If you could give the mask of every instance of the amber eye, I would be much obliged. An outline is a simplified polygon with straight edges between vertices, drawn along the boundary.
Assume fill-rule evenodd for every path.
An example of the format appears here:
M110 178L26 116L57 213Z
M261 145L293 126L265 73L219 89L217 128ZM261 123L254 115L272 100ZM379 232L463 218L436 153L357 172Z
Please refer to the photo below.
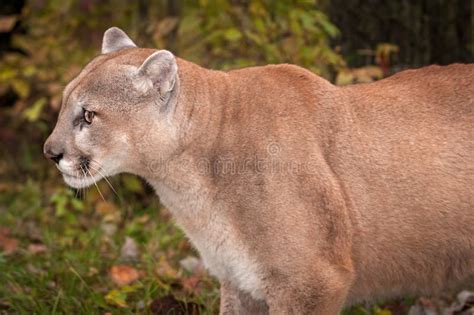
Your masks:
M93 119L95 115L95 113L91 111L85 110L84 111L84 119L87 124L91 124Z

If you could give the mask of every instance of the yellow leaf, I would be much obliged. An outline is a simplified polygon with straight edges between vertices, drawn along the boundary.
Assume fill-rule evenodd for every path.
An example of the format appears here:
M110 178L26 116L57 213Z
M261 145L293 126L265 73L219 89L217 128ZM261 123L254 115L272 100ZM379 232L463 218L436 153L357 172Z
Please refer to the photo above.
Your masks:
M107 303L121 307L127 307L127 305L126 300L127 296L126 292L123 292L119 290L111 290L105 297Z
M135 291L140 287L136 285L134 286L130 286L126 285L118 289L111 290L105 297L107 303L121 307L127 307L126 299L127 299L129 293L135 292Z
M30 107L26 109L23 113L24 118L31 122L37 121L46 103L46 98L40 98Z
M29 83L24 80L18 79L13 79L11 83L14 91L18 94L20 98L24 99L28 97L30 93L30 87Z
M386 309L381 309L377 308L374 313L376 315L392 315L392 312L390 310Z

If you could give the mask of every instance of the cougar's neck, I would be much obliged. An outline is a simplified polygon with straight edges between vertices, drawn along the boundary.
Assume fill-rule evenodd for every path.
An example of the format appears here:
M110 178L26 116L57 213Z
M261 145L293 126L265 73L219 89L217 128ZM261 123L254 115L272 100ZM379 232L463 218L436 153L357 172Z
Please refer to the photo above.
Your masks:
M223 117L222 113L230 97L229 80L226 72L209 70L187 61L178 59L178 71L180 84L177 102L175 109L174 117L179 130L179 138L181 149L189 151L208 145L212 144L216 137L216 127L218 127Z
M208 70L186 61L178 60L179 86L176 105L172 114L174 122L177 126L178 134L178 143L176 151L166 162L161 174L150 173L146 178L152 184L159 196L162 203L173 212L179 224L186 225L181 221L186 221L186 217L193 216L197 213L202 216L202 209L208 207L208 203L213 199L215 189L212 182L210 167L210 158L213 152L213 147L222 126L223 112L230 98L228 75L224 72Z

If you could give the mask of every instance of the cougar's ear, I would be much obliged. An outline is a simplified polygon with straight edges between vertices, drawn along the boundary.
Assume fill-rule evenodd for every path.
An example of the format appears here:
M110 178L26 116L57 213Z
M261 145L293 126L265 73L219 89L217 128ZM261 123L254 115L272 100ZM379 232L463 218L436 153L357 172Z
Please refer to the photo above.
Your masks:
M177 65L176 60L173 54L166 50L161 50L152 54L143 62L138 71L138 80L141 80L138 85L143 92L147 92L151 88L156 88L162 97L164 95L173 89L176 80L177 72Z
M105 54L117 51L126 48L132 48L137 47L133 41L127 36L125 32L120 29L116 27L111 27L105 31L103 38L102 47L102 54Z

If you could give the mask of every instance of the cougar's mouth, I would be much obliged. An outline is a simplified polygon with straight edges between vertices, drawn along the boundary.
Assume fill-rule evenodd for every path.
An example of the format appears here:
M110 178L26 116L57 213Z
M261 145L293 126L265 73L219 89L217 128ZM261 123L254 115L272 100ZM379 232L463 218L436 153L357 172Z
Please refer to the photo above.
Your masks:
M93 168L91 164L91 160L87 157L81 156L78 162L75 167L70 163L64 163L64 165L58 164L57 167L60 171L67 185L77 189L84 188L95 184L102 179L102 176L98 170Z
M81 176L72 175L62 172L62 174L63 178L67 185L77 189L84 188L88 187L95 184L100 180L102 179L102 177L99 173L93 174L89 172Z

